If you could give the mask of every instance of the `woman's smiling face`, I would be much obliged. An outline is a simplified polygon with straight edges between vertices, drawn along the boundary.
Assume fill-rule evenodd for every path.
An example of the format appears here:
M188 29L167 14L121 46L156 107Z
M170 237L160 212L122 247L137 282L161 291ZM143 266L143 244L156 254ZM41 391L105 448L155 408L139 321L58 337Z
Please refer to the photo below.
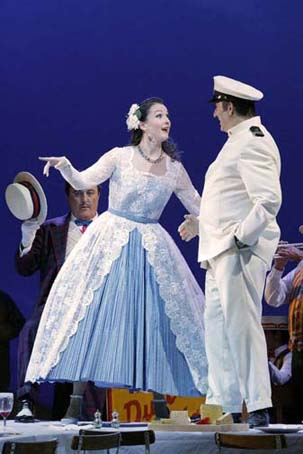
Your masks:
M155 141L161 143L168 139L170 130L171 124L166 106L159 103L154 103L149 110L147 117L145 121L140 123L140 127L144 134L146 134L150 137Z

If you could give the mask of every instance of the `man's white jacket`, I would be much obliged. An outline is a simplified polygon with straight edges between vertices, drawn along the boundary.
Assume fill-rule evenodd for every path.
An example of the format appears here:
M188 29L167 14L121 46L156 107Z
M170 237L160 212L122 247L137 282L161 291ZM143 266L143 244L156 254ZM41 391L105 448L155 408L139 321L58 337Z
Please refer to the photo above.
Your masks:
M260 117L253 117L240 123L228 131L229 138L221 150L216 159L209 167L205 176L205 181L202 195L199 218L199 250L198 259L202 267L207 267L208 260L235 246L235 236L243 243L249 247L251 251L265 261L269 268L280 237L280 230L276 221L276 216L281 205L280 170L280 158L277 146L271 135L261 123Z

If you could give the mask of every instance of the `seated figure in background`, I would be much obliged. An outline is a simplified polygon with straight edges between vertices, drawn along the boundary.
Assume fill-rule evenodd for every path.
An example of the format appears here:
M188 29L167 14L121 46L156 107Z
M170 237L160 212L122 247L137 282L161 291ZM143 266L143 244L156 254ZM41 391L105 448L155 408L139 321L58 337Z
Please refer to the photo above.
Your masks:
M291 374L292 354L288 347L289 337L287 329L281 328L275 325L267 327L265 324L264 328L268 351L269 367L271 382L275 385L283 385L289 382L291 378ZM281 317L263 317L263 319L278 319Z
M285 244L278 248L278 256L275 258L272 270L267 277L265 289L265 300L270 306L278 307L284 304L289 304L288 317L289 342L288 346L292 354L292 361L291 372L294 395L292 412L293 416L293 422L301 423L303 416L303 320L303 252L295 247L290 245ZM283 277L284 270L288 261L295 261L296 265L293 270L288 273Z

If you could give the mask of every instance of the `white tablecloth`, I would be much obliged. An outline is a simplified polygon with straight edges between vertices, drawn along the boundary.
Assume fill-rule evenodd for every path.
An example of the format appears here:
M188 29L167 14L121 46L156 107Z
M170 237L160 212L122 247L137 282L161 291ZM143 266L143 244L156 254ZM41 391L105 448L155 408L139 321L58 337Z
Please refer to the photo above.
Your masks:
M155 444L151 445L151 454L219 454L214 441L214 433L206 432L156 432L156 440ZM58 445L57 454L71 454L70 445L72 437L79 432L76 427L67 430L59 423L51 422L23 423L16 423L12 421L7 421L7 432L19 433L21 435L5 436L1 430L0 445L0 450L6 440L27 441L37 441L48 440L54 438L58 438ZM292 434L287 434L288 448L281 451L283 454L303 454L303 431ZM144 454L144 449L141 445L134 447L121 447L120 454ZM269 454L269 450L257 452L265 454ZM261 433L258 431L250 430L249 433ZM131 428L122 428L120 430L132 430ZM252 454L256 451L245 451L247 454L251 452ZM134 428L133 430L141 430L138 428ZM112 429L106 428L107 431ZM276 454L280 451L275 451ZM228 453L231 454L229 449Z

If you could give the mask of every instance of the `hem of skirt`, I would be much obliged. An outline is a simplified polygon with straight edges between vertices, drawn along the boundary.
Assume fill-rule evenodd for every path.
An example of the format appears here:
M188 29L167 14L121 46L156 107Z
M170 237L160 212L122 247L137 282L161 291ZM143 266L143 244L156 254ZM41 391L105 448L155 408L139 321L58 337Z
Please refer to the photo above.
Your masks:
M206 396L196 389L192 389L187 392L172 391L168 389L161 389L159 388L155 389L143 387L135 387L131 385L127 385L123 383L111 382L96 380L98 379L88 378L81 378L81 380L78 378L74 379L68 378L44 378L46 379L38 378L35 381L35 383L73 383L76 381L80 381L84 382L91 381L95 384L96 387L105 388L125 389L131 392L144 392L151 393L155 392L167 395L183 397L202 397Z

